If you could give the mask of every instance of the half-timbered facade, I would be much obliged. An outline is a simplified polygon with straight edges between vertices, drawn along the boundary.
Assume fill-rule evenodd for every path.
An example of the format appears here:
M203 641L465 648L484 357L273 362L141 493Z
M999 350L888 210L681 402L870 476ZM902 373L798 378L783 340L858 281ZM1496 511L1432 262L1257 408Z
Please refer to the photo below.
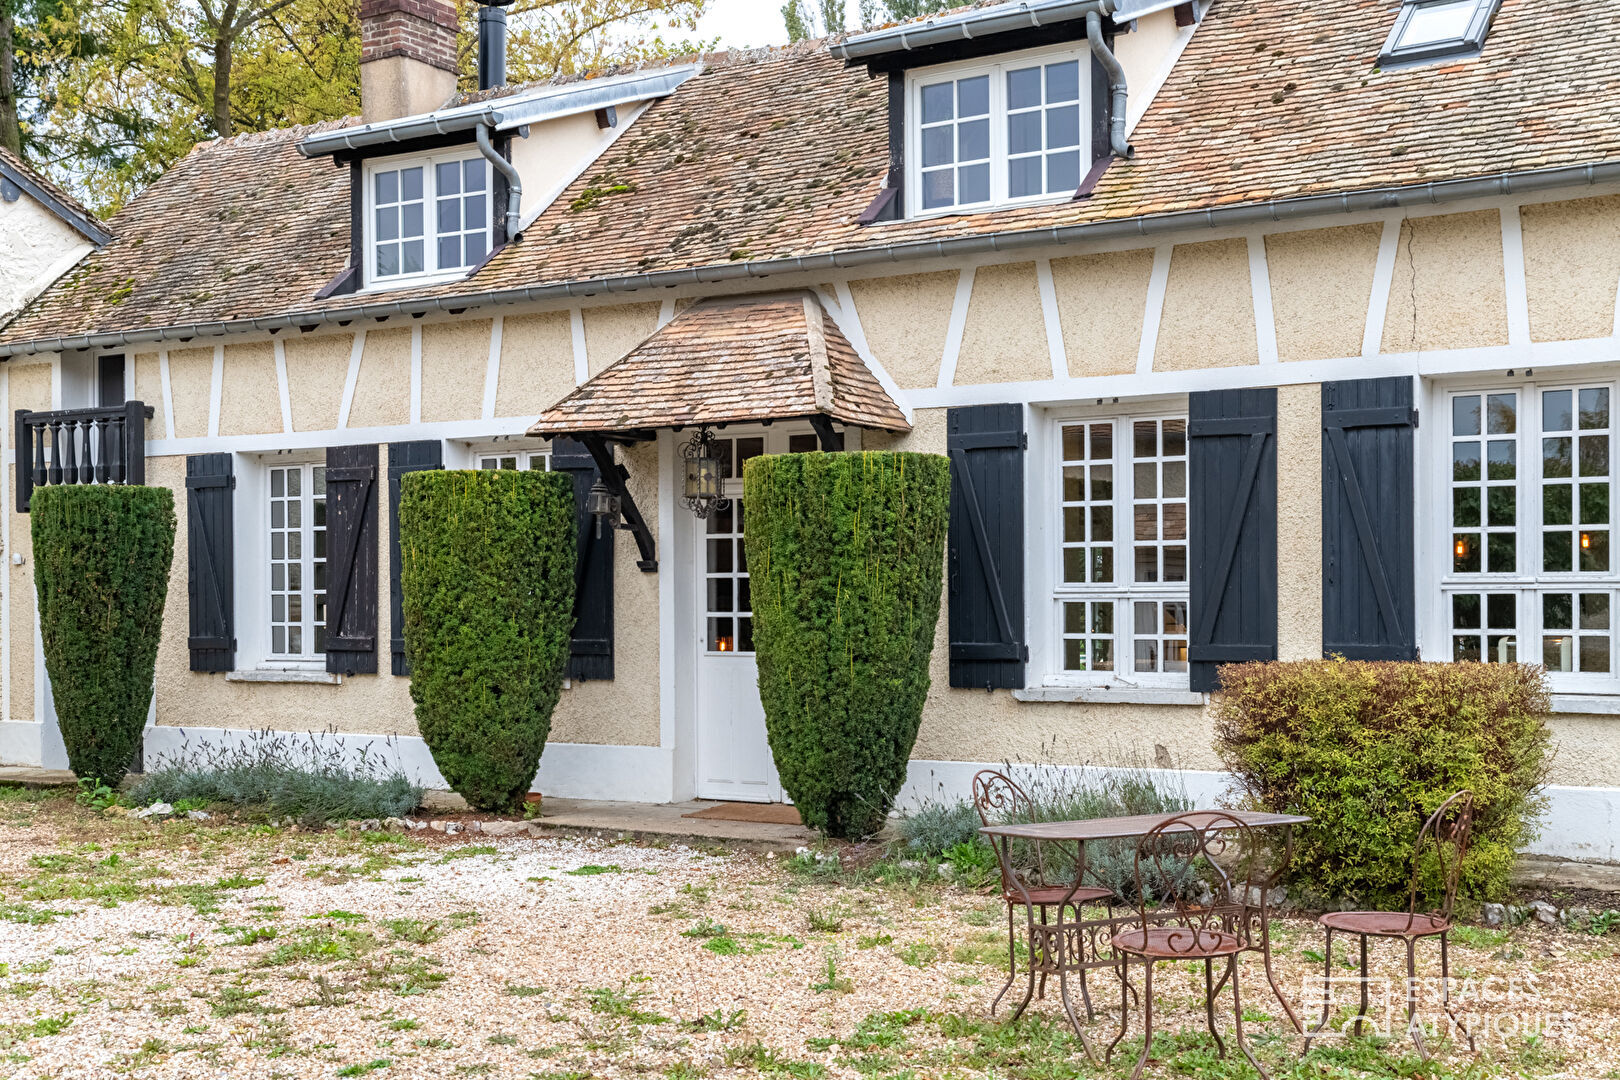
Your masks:
M1620 861L1620 556L1610 520L1620 390L1620 31L1573 0L1028 0L986 5L834 41L461 95L425 116L382 76L411 65L443 82L443 54L412 51L384 32L402 19L433 29L435 4L367 0L368 62L381 86L362 119L203 144L110 224L115 235L0 332L8 406L0 758L56 764L50 691L37 646L26 499L27 484L72 482L63 457L123 405L121 424L142 427L144 481L185 493L147 751L264 728L395 738L410 768L434 775L415 732L400 630L395 509L400 475L421 468L526 468L570 471L583 540L574 658L536 786L550 794L646 800L780 799L755 684L740 504L700 519L682 505L686 447L705 431L725 461L725 494L750 456L804 450L898 448L950 454L954 482L946 598L911 790L960 789L981 762L1184 769L1198 793L1219 791L1209 700L1221 662L1337 655L1547 665L1557 713L1551 818L1536 851ZM619 530L596 530L585 498L599 480L622 496ZM86 397L80 373L118 361L119 400Z

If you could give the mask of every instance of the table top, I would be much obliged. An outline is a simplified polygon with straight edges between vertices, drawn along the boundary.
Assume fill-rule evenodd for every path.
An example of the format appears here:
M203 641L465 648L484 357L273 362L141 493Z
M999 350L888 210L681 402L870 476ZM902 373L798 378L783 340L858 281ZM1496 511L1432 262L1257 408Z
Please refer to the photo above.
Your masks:
M1255 828L1270 828L1309 823L1308 816L1237 810L1199 810L1186 812L1154 814L1055 822L1019 823L984 827L979 830L983 835L1032 840L1059 841L1081 841L1128 838L1143 836L1160 825L1175 818L1211 821L1229 818Z

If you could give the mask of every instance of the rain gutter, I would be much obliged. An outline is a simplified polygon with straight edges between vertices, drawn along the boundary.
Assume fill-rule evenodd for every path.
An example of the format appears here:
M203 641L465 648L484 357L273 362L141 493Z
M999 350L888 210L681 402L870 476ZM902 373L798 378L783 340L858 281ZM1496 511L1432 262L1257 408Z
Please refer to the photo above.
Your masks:
M828 46L831 52L842 59L853 62L884 55L1079 19L1091 14L1108 14L1115 8L1115 0L1024 0L1018 3L974 10L855 35Z
M466 132L482 126L499 131L633 102L666 97L704 69L701 62L634 74L566 84L381 123L334 130L313 135L297 144L301 154L310 158L404 142L437 135Z
M1384 187L1183 212L932 241L919 241L806 256L746 262L397 301L367 303L258 318L195 323L158 328L40 339L0 345L0 357L128 346L239 333L266 332L404 315L415 316L489 305L506 305L762 278L774 275L831 271L925 259L988 254L1075 243L1154 237L1203 229L1243 227L1332 215L1380 211L1620 181L1620 161L1529 171L1507 171L1481 177L1406 186Z

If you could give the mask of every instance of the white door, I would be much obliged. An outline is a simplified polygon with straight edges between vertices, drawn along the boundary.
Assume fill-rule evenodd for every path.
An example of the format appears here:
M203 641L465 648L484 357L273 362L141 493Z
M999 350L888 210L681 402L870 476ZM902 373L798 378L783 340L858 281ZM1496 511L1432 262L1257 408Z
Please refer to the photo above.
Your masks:
M764 711L759 696L753 642L750 585L743 540L742 462L764 453L799 452L815 449L815 435L783 428L748 433L722 432L716 435L716 448L724 460L729 507L711 510L707 519L696 520L698 642L697 657L697 793L700 798L754 802L779 802L785 800L766 736Z

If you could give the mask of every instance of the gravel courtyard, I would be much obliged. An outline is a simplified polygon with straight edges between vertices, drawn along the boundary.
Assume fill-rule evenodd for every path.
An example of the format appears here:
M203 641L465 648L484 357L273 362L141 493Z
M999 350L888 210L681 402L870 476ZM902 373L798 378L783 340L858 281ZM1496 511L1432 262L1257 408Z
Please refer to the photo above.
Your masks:
M863 874L746 854L567 839L466 840L423 833L313 833L188 820L157 823L101 816L60 794L0 788L0 1077L118 1077L616 1077L990 1077L1046 1078L1127 1075L1134 1052L1102 1070L1087 1063L1049 998L1017 1026L984 1017L1005 958L1003 910L993 896L901 873ZM1620 937L1522 927L1501 933L1468 928L1453 947L1454 973L1475 982L1467 1014L1493 1031L1478 1057L1448 1047L1438 1064L1421 1066L1405 1044L1336 1039L1303 1062L1256 963L1246 965L1243 987L1251 1037L1273 1076L1620 1076ZM1187 965L1163 965L1155 996L1175 1036L1157 1044L1150 1075L1253 1076L1252 1070L1216 1058ZM1292 996L1320 965L1320 936L1308 921L1287 920L1273 928L1280 975ZM1117 1007L1117 991L1093 982L1099 1006ZM1093 1030L1105 1044L1115 1021L1100 1016ZM1396 972L1394 953L1379 951L1374 967Z

